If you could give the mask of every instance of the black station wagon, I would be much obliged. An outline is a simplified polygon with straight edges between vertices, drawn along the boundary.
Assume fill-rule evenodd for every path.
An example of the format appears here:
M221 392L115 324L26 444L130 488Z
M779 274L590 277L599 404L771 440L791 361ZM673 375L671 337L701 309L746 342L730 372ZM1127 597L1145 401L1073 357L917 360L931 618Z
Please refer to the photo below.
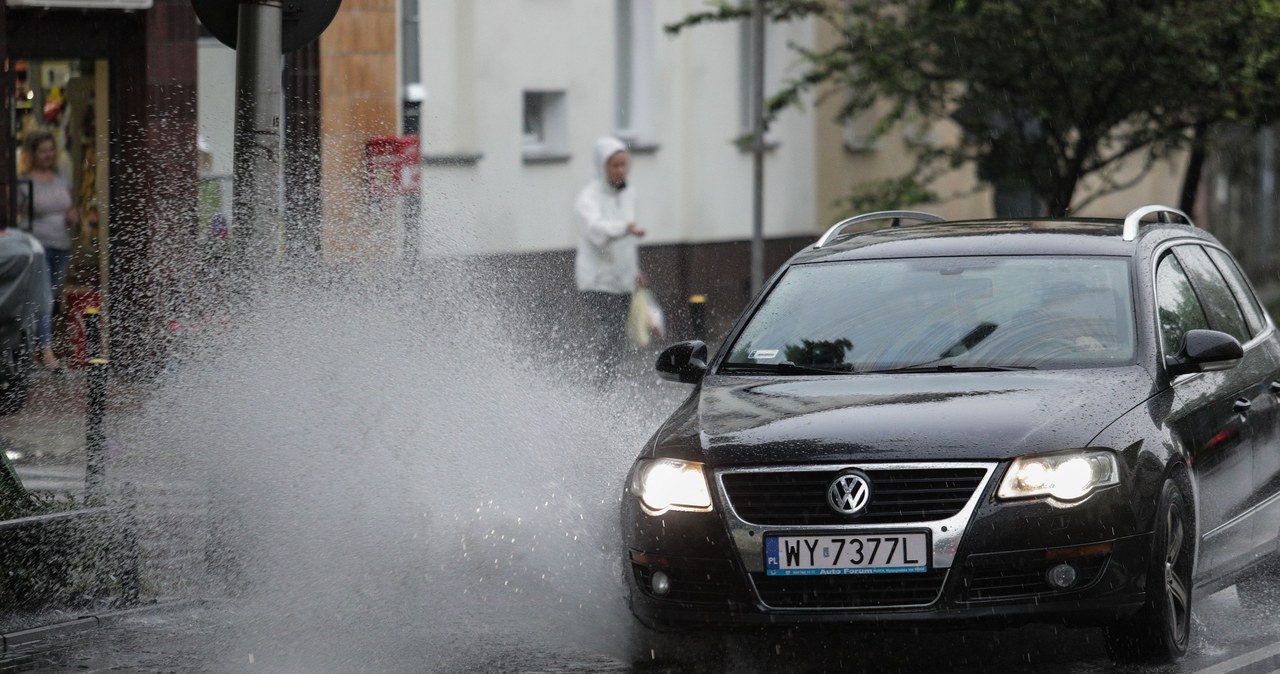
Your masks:
M703 342L685 342L666 349L656 363L660 376L696 387L647 444L632 468L622 502L624 554L640 657L678 657L690 634L742 626L844 623L850 626L1052 622L1101 626L1117 660L1170 660L1187 652L1193 596L1236 584L1243 602L1254 600L1272 581L1280 531L1280 337L1234 259L1218 242L1174 208L1146 205L1123 219L946 221L916 212L876 212L839 223L777 271L711 359Z

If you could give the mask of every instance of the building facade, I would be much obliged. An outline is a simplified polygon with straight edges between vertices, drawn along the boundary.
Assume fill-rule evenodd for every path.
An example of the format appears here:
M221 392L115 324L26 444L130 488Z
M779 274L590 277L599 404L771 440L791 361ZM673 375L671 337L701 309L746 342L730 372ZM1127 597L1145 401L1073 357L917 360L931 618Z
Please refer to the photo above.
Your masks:
M572 292L572 253L578 238L571 205L579 189L593 176L591 150L596 137L614 134L632 146L631 182L640 193L639 224L649 232L642 243L642 263L666 304L682 304L690 294L706 294L713 313L727 320L746 301L752 221L752 156L738 140L749 130L748 33L742 25L706 25L672 37L662 28L706 6L701 0L433 0L420 3L422 250L425 255L511 255L550 292ZM813 119L788 113L769 130L764 201L765 236L775 242L810 236L820 225L816 205ZM787 43L813 44L813 25L771 26L767 38L767 78L775 87L787 73ZM770 270L788 256L790 243L770 248Z
M317 39L284 57L284 157L283 161L284 239L291 257L313 257L335 263L398 258L403 221L385 214L386 209L367 190L365 147L369 139L397 135L401 129L398 10L395 0L344 0L332 22ZM217 186L223 217L230 218L235 100L235 51L207 33L199 38L199 131L211 154L202 182Z

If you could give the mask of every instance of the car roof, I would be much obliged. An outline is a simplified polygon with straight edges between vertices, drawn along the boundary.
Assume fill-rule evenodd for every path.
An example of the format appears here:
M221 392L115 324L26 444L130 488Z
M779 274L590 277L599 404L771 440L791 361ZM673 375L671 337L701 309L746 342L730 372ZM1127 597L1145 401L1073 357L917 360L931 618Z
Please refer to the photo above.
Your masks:
M1094 218L1059 218L1055 219L1004 219L949 221L886 227L853 233L840 232L820 247L810 246L795 255L789 264L850 260L892 258L993 255L1070 255L1133 256L1143 243L1190 236L1215 243L1211 235L1190 225L1159 223L1143 224L1134 240L1123 240L1123 220Z

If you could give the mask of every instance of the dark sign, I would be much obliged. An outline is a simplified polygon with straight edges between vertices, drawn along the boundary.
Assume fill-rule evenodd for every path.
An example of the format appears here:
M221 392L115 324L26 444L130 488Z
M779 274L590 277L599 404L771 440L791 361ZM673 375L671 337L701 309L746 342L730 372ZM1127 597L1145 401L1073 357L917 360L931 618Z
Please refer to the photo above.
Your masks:
M315 40L329 25L337 13L341 0L285 0L283 4L282 53L294 51ZM239 3L229 0L191 0L200 22L222 43L234 49L237 45L237 34Z

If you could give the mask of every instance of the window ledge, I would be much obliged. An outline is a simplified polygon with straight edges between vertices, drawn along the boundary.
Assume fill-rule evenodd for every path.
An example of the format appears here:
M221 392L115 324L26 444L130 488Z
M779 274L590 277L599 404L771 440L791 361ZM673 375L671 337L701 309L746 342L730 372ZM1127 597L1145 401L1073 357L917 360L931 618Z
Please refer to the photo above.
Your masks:
M548 164L567 163L572 159L570 153L539 151L527 151L522 155L523 163L528 164Z
M424 154L421 158L421 164L424 166L435 166L466 167L475 166L483 157L483 153L447 153L443 154Z
M619 133L616 137L625 144L629 153L633 155L651 155L656 153L661 147L659 143L653 140L631 136Z

